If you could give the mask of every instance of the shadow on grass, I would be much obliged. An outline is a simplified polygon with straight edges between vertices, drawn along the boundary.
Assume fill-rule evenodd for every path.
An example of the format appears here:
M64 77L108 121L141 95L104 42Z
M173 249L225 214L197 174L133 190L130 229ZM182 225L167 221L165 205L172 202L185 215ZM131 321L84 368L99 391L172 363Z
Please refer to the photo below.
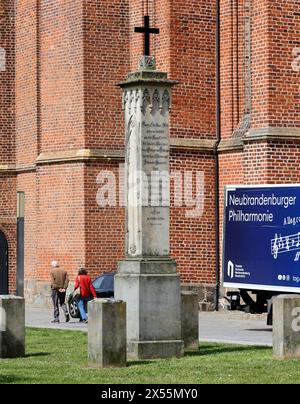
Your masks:
M29 379L27 379L24 377L18 377L14 375L0 375L0 385L7 384L17 384L24 383Z
M128 361L127 363L127 367L133 366L144 365L148 365L156 362L153 361L155 360L142 360L138 361Z
M185 354L186 357L203 356L214 355L226 353L237 353L241 352L262 351L268 351L272 348L261 346L228 346L224 347L212 346L201 345L199 348L199 351L187 351Z
M265 346L232 346L204 345L200 345L199 350L197 351L186 351L184 355L185 358L192 357L202 357L204 356L215 355L233 353L251 352L256 351L268 351L272 349L272 348ZM128 361L127 363L127 367L139 366L144 365L149 365L154 363L158 360L148 359L150 360L139 360L141 361L136 360Z
M42 357L51 356L51 353L47 353L45 352L41 353L37 352L38 353L29 353L25 355L25 359L26 358Z

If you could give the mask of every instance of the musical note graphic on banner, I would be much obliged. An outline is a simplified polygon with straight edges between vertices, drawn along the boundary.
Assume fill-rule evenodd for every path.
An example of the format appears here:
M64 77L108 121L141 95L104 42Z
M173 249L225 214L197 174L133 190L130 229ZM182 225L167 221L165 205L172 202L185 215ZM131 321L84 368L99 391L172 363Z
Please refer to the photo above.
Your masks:
M291 252L300 250L300 231L299 233L283 237L281 235L275 234L275 238L271 240L271 254L273 255L274 259L277 259L279 254ZM298 253L297 255L296 253L295 261L299 261L300 253Z

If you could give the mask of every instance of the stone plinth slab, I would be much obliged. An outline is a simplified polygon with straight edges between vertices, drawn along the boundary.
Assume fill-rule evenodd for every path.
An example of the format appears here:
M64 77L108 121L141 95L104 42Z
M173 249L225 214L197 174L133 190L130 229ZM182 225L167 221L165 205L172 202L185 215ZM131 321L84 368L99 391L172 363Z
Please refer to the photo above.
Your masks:
M7 358L14 358L23 357L25 354L25 302L24 298L13 296L0 296L0 358L4 359Z
M274 356L279 359L300 358L300 295L282 295L273 300L273 348Z
M199 348L199 311L198 294L194 292L186 291L181 291L181 307L182 329L182 340L184 341L184 345L185 349L189 349L198 350Z
M128 259L123 261L119 265L119 271L115 278L115 288L116 298L126 301L127 305L127 332L128 356L133 359L145 359L174 357L179 357L183 355L183 342L181 338L181 310L180 287L180 278L176 271L176 265L174 261L170 260L140 260L140 269L138 272L138 260L132 260ZM168 268L168 272L164 273L165 268ZM130 270L130 263L132 263L132 270Z
M88 337L88 355L89 365L92 367L106 368L107 367L125 367L126 365L127 350L126 339L126 303L112 299L96 299L88 303L89 316Z

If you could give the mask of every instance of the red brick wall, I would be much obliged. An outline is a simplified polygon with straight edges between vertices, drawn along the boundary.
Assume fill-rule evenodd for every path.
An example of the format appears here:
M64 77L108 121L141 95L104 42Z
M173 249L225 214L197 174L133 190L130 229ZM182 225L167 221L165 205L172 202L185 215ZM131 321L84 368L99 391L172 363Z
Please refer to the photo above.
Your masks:
M36 264L37 250L37 203L36 174L34 171L29 173L22 173L18 175L17 180L17 191L25 193L25 211L24 232L25 230L24 239L24 243L25 247L24 252L24 257L25 279L34 279L37 275L37 268Z
M171 170L180 172L183 181L187 171L191 172L193 176L193 189L188 190L196 198L196 172L203 171L204 185L204 203L203 212L200 208L200 214L189 218L188 213L195 209L185 204L184 181L181 188L183 207L174 207L174 186L172 182L171 236L171 254L177 261L179 270L182 276L182 281L186 283L213 283L215 279L215 256L210 252L215 248L214 215L215 211L214 198L214 159L212 154L185 152L173 152L171 159ZM123 208L117 207L100 207L96 202L97 190L102 186L97 181L97 177L100 172L107 170L115 175L117 190L119 190L119 166L115 163L87 164L85 170L85 215L86 237L86 268L95 276L102 272L115 271L117 267L117 262L125 257L124 239L125 235L125 212ZM115 203L119 204L119 192L117 192Z
M272 126L293 126L300 127L300 96L299 73L292 70L292 63L294 58L293 51L295 47L299 48L300 28L300 2L297 0L283 0L278 3L270 2L269 9L269 59L271 62L269 65L269 91L270 99L268 123Z
M300 9L299 1L295 0L282 0L275 3L270 0L258 1L260 0L254 0L253 25L253 69L253 127L278 126L295 126L300 127L300 121L299 114L300 110L299 99L299 74L292 69L293 55L293 49L299 46L300 21L299 17Z
M173 98L173 112L171 120L171 136L193 138L215 138L215 43L215 0L198 0L190 1L180 0L172 3L171 11L170 38L171 59L170 66L171 78L180 81L179 86L174 89Z
M85 166L85 209L86 253L86 267L94 277L104 272L116 271L118 261L125 258L125 248L124 244L125 236L125 213L124 208L118 207L119 201L119 169L118 164L112 163L90 163ZM101 188L102 184L97 183L97 177L99 173L107 170L115 176L117 190L116 199L117 207L100 207L97 202L97 191Z
M170 74L170 78L179 81L179 85L173 90L173 113L171 119L171 136L183 138L215 138L215 120L211 118L215 116L215 18L216 12L214 0L195 0L191 1L181 0L174 2L163 0L159 0L154 3L149 1L149 13L152 26L157 26L160 30L160 34L151 37L152 53L156 55L157 67L161 70L166 71ZM143 45L143 35L133 33L135 26L141 26L142 20L141 0L131 0L130 5L131 56L131 69L136 71L138 58L142 55Z
M244 96L244 88L245 80L244 67L245 69L244 58L245 53L244 44L245 34L246 0L220 0L220 17L221 21L220 28L220 33L221 41L220 45L221 63L221 106L222 128L222 138L227 138L231 137L233 132L243 117L245 101Z
M252 127L261 127L268 126L269 114L269 65L270 61L269 44L269 39L270 19L269 12L270 8L274 6L274 2L267 0L260 1L258 0L254 0L252 8L252 93L253 97L252 108Z
M299 170L300 156L300 150L299 143L292 141L285 141L279 142L273 141L268 143L262 142L246 145L244 156L245 174L245 180L247 184L251 184L255 183L260 184L275 184L290 183L294 184L300 182L300 174Z
M85 120L85 146L91 148L97 148L122 149L124 145L124 131L121 96L121 90L115 85L124 79L129 70L130 58L130 50L128 10L128 0L113 1L99 0L85 0L84 5L83 17L84 35L84 84Z
M213 155L203 153L203 154L192 152L173 152L171 156L171 170L178 170L183 176L189 170L193 175L193 189L189 188L189 192L195 199L196 193L196 172L203 172L204 184L204 198L202 201L204 205L202 214L191 218L188 214L191 210L184 202L183 207L174 207L174 189L172 184L171 190L172 198L170 244L171 242L171 255L177 262L183 283L203 283L210 284L215 282L215 218L215 194L214 171L215 164ZM182 186L183 194L184 190Z
M12 2L2 1L0 3L0 48L4 49L6 54L5 62L0 72L0 123L1 127L0 146L0 165L13 162L15 157L15 136L14 103L15 97L14 93L15 77L15 40L14 17L14 8Z
M15 102L15 95L14 91L15 81L15 23L14 6L13 2L0 1L0 48L5 49L5 60L2 62L0 74L0 128L1 132L0 141L0 165L2 169L15 164L15 112L14 108ZM11 293L15 293L16 285L16 175L0 171L0 229L7 239L9 251L9 255L8 259L9 265L9 289Z
M81 148L85 146L84 133L85 129L84 106L84 73L83 24L83 0L40 0L39 24L40 28L40 66L41 106L41 130L40 151L45 152Z
M219 158L220 164L220 181L219 186L220 192L219 197L220 203L221 223L221 227L223 224L223 217L224 199L225 185L243 185L245 180L244 176L245 164L243 160L244 159L244 155L242 151L238 151L236 152L230 152L222 153Z
M10 293L15 293L16 287L16 217L16 178L14 175L6 174L0 174L0 229L7 239L9 252L8 260L9 266L9 289Z
M85 231L84 198L84 165L80 163L78 164L47 165L38 167L37 178L37 191L38 195L37 204L37 257L36 261L38 276L38 280L49 281L50 264L52 260L58 260L62 266L72 275L77 271L79 266L84 265L86 257L85 242L86 238Z
M16 2L16 74L15 78L16 82L15 92L16 100L15 106L16 110L16 157L18 165L32 165L36 160L38 153L38 120L37 109L38 105L37 70L37 22L37 0L21 0Z
M0 73L0 122L3 135L0 140L0 164L15 163L15 142L18 165L32 165L39 153L82 148L124 149L123 114L121 110L121 91L114 85L124 78L128 70L136 70L138 57L142 54L142 35L133 34L134 27L142 24L142 2L138 0L99 1L95 0L19 0L16 5L16 50L15 54L13 2L0 2L1 36L0 46L7 48L7 71ZM49 282L49 262L56 258L74 277L79 265L86 265L93 275L116 268L117 260L124 258L124 208L100 209L96 203L97 186L96 177L100 170L111 169L117 173L117 163L91 162L85 163L66 163L38 166L37 172L18 174L18 190L26 192L25 249L25 264L26 276ZM158 0L154 2L149 0L151 24L160 27L161 34L152 39L152 51L156 55L158 67L180 82L174 90L171 136L189 139L215 139L215 0ZM252 0L252 127L279 126L299 127L299 73L292 70L293 48L299 46L299 1L293 0ZM214 158L212 153L172 151L171 169L205 172L205 209L201 218L187 218L185 209L173 208L171 214L171 236L172 254L177 261L184 282L214 283L215 277L215 233ZM246 143L244 151L230 151L220 155L220 189L221 211L224 185L232 183L299 182L299 148L296 142L261 142ZM244 0L221 0L221 57L222 139L229 139L240 122L244 109ZM0 223L11 244L11 254L15 251L16 184L15 176L7 175L0 177L1 191ZM11 288L15 282L15 255L11 260ZM13 69L16 57L16 75Z

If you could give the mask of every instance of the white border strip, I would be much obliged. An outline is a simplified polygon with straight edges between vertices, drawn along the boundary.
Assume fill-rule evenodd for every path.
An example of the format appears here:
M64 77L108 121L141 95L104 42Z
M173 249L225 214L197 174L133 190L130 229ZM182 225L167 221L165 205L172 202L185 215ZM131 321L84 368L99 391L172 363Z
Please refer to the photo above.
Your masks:
M287 292L285 293L291 292L295 292L299 294L300 292L300 284L298 288L294 287L280 287L263 285L251 284L246 284L232 283L224 282L223 285L226 288L240 289L253 290L262 290L280 292Z

